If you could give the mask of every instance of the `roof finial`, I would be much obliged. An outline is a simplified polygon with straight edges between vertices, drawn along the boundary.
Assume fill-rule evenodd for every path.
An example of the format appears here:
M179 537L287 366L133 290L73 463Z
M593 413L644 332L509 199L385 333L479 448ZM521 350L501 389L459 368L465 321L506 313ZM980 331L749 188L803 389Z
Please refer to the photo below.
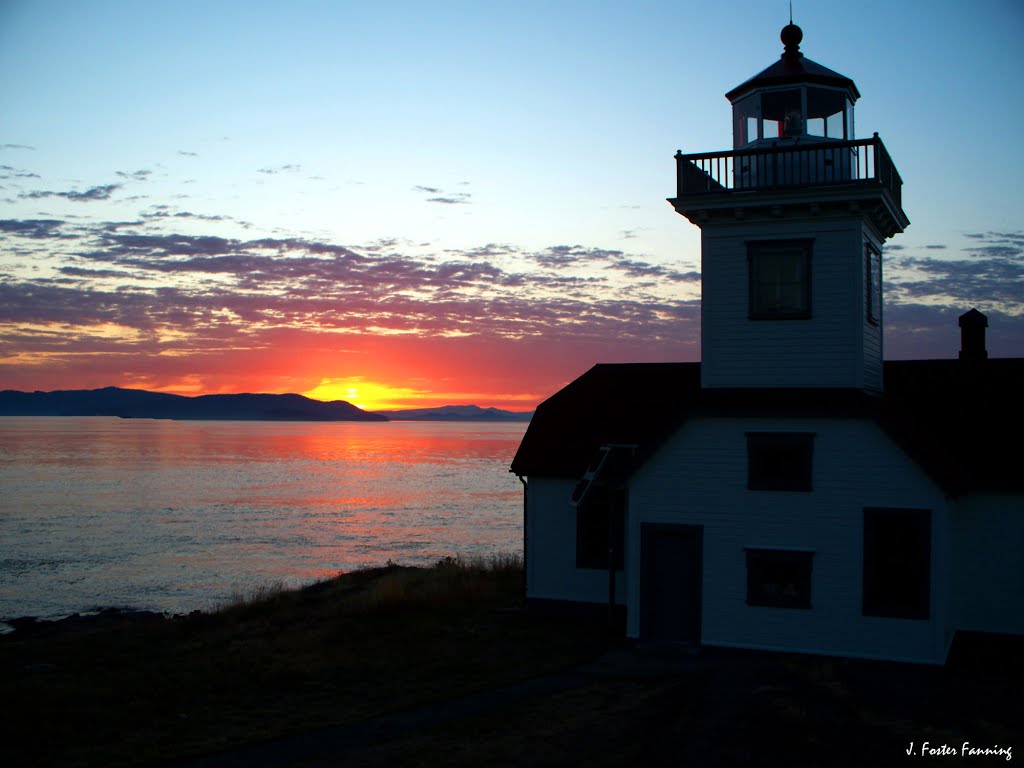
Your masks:
M792 4L792 0L790 0L789 3L789 24L792 25L793 23Z
M802 58L803 54L798 49L803 37L803 33L800 27L794 24L791 19L789 24L781 30L780 38L785 47L782 57L789 60Z

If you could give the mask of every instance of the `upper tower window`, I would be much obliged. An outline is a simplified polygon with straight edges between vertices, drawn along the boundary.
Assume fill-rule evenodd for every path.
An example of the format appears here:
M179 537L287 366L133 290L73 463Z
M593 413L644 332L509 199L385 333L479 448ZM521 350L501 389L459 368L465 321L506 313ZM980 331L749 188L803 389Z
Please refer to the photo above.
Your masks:
M881 320L882 302L882 294L881 255L878 249L869 243L865 247L865 277L866 297L865 301L866 315L869 322L875 325L879 324Z
M735 104L733 109L734 119L734 147L740 147L758 140L759 136L759 98L757 94L753 94Z
M805 112L802 103L802 89L788 89L786 90L765 92L761 97L762 131L762 138L769 139L773 138L796 137L804 134L804 123L803 116Z
M842 91L811 87L806 89L807 113L808 118L806 129L807 135L833 139L853 139L852 124L853 107ZM848 112L849 120L845 119Z
M747 242L749 269L749 315L751 319L795 319L811 317L811 276L810 272L811 240L773 240Z

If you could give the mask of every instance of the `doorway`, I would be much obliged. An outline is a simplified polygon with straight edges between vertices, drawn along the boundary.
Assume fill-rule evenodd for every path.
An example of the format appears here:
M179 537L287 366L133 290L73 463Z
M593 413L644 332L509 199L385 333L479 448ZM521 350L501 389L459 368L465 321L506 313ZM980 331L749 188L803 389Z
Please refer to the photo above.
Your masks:
M641 525L641 617L640 636L642 640L657 642L682 643L697 645L700 644L703 526L646 523Z

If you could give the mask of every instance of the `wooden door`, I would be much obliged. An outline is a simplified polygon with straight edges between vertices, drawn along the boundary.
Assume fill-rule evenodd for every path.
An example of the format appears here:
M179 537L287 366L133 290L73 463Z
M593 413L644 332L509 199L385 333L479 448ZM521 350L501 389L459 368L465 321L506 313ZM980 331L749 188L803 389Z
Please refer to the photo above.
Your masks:
M702 555L702 526L643 524L641 528L641 640L699 644L700 634Z

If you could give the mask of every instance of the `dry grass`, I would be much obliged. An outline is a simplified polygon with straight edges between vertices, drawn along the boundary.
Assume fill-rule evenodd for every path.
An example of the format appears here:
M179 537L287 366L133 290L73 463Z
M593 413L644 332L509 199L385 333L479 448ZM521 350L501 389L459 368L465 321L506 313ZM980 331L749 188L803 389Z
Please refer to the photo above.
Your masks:
M582 626L532 618L515 609L522 605L522 573L510 557L484 562L449 557L431 568L389 567L357 571L292 592L272 586L246 595L216 613L152 621L106 620L103 627L47 627L0 637L0 698L11 710L0 722L0 765L145 765L324 726L350 722L540 675L568 666L601 652L600 634Z
M512 697L502 686L574 667L605 652L603 625L538 619L521 612L523 574L514 558L479 561L449 557L430 568L387 567L354 572L291 592L269 588L259 601L254 593L217 613L163 621L124 621L0 637L0 699L7 708L0 722L0 765L71 766L153 765L336 724L355 724L352 733L365 735L364 720L399 711L435 712L440 702L479 692L501 690L481 712L471 708L412 729L400 727L385 739L357 744L335 758L332 745L308 766L541 765L853 766L906 764L909 742L1014 746L1019 758L1024 742L1019 715L1019 692L1024 683L1021 642L965 644L945 669L777 654L710 651L674 660L668 668L647 667L648 656L618 651L602 658L602 671L611 659L626 660L618 672L571 676L564 686Z

